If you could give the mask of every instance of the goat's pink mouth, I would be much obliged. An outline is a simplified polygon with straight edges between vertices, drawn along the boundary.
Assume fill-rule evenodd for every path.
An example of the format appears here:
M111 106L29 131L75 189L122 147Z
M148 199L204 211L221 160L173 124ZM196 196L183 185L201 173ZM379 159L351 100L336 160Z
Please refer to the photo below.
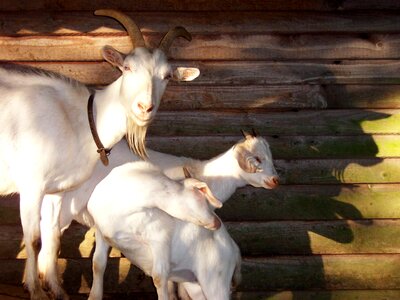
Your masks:
M274 189L278 187L279 185L279 181L278 177L275 177L275 176L265 180L264 183L264 187L267 189Z
M131 117L133 120L137 125L142 127L147 126L153 121L153 116L142 117L140 116L134 115Z

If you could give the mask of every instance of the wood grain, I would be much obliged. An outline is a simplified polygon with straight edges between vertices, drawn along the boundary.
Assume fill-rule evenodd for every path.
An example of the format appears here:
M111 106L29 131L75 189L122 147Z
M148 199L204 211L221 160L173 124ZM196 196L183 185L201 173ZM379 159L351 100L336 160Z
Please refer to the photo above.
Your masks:
M369 34L365 35L343 34L292 34L288 35L268 34L224 34L217 33L210 35L200 35L194 34L192 42L177 40L170 49L171 58L189 60L265 60L332 59L336 60L347 59L398 59L400 55L400 34ZM125 53L131 52L131 45L128 37L124 35L120 36L109 35L103 36L92 35L74 36L30 36L14 37L4 36L0 37L0 45L2 50L0 54L0 60L13 61L102 61L100 50L104 45L110 45ZM152 46L157 46L162 36L158 34L148 34L144 36Z
M143 32L150 33L166 33L170 28L180 25L186 27L192 34L237 33L241 34L256 33L281 33L285 34L296 33L363 33L367 32L374 33L398 33L400 29L400 17L397 12L389 11L361 11L349 13L345 12L318 12L306 11L298 12L282 11L276 12L262 11L243 11L239 12L229 11L191 11L181 12L171 11L167 12L157 11L151 12L147 11L135 12L127 11L126 13L136 22ZM0 12L0 35L9 36L32 35L66 35L87 33L94 34L106 34L125 33L125 29L113 19L96 16L92 12L72 11L29 11L22 14L18 11L12 12Z
M357 220L351 221L338 219L329 221L289 221L251 222L225 222L229 232L240 248L242 255L246 257L281 255L322 255L333 254L337 255L352 254L400 254L400 223L399 219L375 220ZM76 258L81 257L90 258L93 253L95 242L93 229L89 230L82 226L75 224L63 235L60 258ZM0 240L2 245L0 252L0 259L26 258L26 252L21 245L22 233L20 227L6 226L0 226ZM110 257L121 257L121 253L114 248L110 253Z
M358 109L343 110L317 110L274 112L253 112L241 110L240 112L208 111L187 111L179 112L179 118L177 118L177 112L171 111L165 111L159 112L149 131L152 136L183 136L226 135L234 135L244 128L254 128L258 131L260 135L285 136L303 135L310 136L320 136L324 135L337 136L385 134L400 134L399 117L400 111L395 109L370 109L366 110Z
M191 86L195 85L204 86L208 88L212 86L238 86L247 85L268 86L273 89L275 85L282 85L290 88L291 85L324 85L327 90L328 96L335 91L328 90L333 89L343 97L348 97L351 105L352 94L355 89L360 93L364 90L363 97L368 100L368 104L373 106L377 100L384 101L388 97L394 99L398 93L398 89L396 85L400 84L400 77L399 73L400 63L395 60L376 60L366 61L362 60L326 61L279 61L275 62L265 61L184 61L171 60L171 66L176 67L181 66L196 67L200 69L201 75L189 84ZM111 83L120 76L120 72L105 62L30 62L18 63L58 73L91 85L103 85ZM175 86L175 82L170 82L168 86ZM179 83L179 86L186 86L186 83ZM375 98L367 96L372 93ZM381 98L377 97L381 94Z
M319 158L335 158L339 159L348 158L372 158L377 157L381 158L400 157L400 136L396 135L368 135L347 136L267 136L265 137L270 146L274 159L296 159ZM147 140L147 146L154 150L179 156L185 156L200 159L209 159L226 151L242 138L241 136L201 136L197 137L183 136L164 137L158 136L149 136ZM243 128L250 130L248 126Z
M399 255L395 254L373 255L333 255L311 256L286 256L245 259L243 263L243 280L237 291L289 290L292 286L296 290L304 290L317 289L322 287L328 290L358 289L363 290L379 290L396 289L399 284L399 278L392 275L398 272ZM110 258L104 280L106 293L145 292L154 292L151 281L135 268L131 268L130 263L124 258ZM59 267L64 273L64 284L69 292L88 293L91 280L91 259L59 259ZM3 284L11 284L18 285L22 276L24 259L18 260L0 260L0 266L3 271L0 275L0 279Z
M123 10L154 11L222 11L263 10L270 11L295 10L306 11L310 10L319 11L358 10L363 9L367 10L376 9L400 9L399 1L393 0L385 0L379 1L367 0L350 0L338 1L322 0L300 1L287 1L283 2L278 0L262 1L253 0L247 1L230 0L216 1L194 1L186 0L182 1L170 0L144 1L132 1L107 0L77 0L63 1L41 0L35 0L27 2L23 0L4 0L0 6L1 10L10 11L17 10L90 10L90 11L105 7Z
M400 219L400 204L398 200L400 196L400 184L384 184L369 184L347 185L336 184L328 185L286 185L274 190L266 190L259 188L247 187L239 189L225 205L218 212L224 221L244 222L291 221L298 221L307 220L311 221L326 220L335 220L339 219L348 220L379 219ZM19 208L19 200L15 199L7 204L4 198L0 200L0 224L6 226L15 226L20 229Z

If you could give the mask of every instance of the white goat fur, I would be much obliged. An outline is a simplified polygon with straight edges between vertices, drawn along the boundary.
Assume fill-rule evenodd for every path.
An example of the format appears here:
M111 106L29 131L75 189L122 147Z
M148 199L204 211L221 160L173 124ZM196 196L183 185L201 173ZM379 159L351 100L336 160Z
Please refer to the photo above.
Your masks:
M25 283L33 299L48 299L46 293L42 290L37 271L37 256L40 238L40 212L42 200L45 194L50 194L53 208L51 216L46 217L52 220L48 229L57 241L60 234L58 219L62 195L58 193L75 188L89 178L99 157L96 146L89 128L87 113L87 103L90 92L87 86L61 76L26 68L18 70L7 67L1 67L0 75L0 195L20 193L20 213L27 256L25 275ZM192 80L198 75L198 71L191 69L187 72L172 72L165 53L158 49L151 51L145 48L136 48L134 52L126 56L108 46L103 49L104 58L122 71L122 76L104 89L96 91L94 103L95 121L100 138L106 148L110 148L127 133L127 120L132 119L140 128L146 128L153 119L168 81L168 75L173 74L173 79ZM57 298L67 298L58 281L50 277L55 274L43 274L44 280L50 282L50 288ZM52 262L55 268L56 256Z
M157 198L173 211L182 210L192 203L198 203L199 199L187 197L184 201L176 201L182 198L179 192L163 181L156 187L153 180L148 184L148 175L136 167L140 162L126 164L116 168L102 181L97 185L88 203L87 209L94 219L96 230L96 247L93 259L93 284L89 298L90 300L103 299L103 278L110 246L117 248L133 263L138 266L148 275L152 276L154 284L157 290L158 299L169 299L168 292L168 280L189 282L198 281L207 299L229 299L229 287L234 269L240 260L239 249L223 227L213 233L195 224L178 220L155 208L149 209L149 205ZM143 194L131 193L140 188L147 190ZM228 285L228 296L223 292ZM132 168L136 168L140 172L132 172ZM203 208L204 212L208 212L208 208Z
M248 135L245 140L240 141L226 152L208 161L200 161L182 157L178 157L154 151L148 150L149 160L162 169L167 176L176 180L180 180L184 178L182 167L185 166L189 169L193 177L198 179L207 183L214 195L223 202L227 200L235 191L239 187L250 184L256 187L274 188L274 178L276 179L276 172L273 165L271 153L267 142L261 137L252 137ZM86 204L91 194L97 183L101 181L110 171L114 167L131 161L138 160L137 156L132 155L125 142L121 140L113 149L113 156L109 166L105 168L98 163L91 179L87 181L78 189L65 193L60 218L60 225L63 231L68 227L73 219L88 226L93 225L90 215L86 213ZM42 237L42 249L39 256L39 265L41 269L46 267L46 261L50 255L47 253L54 252L53 240L45 234ZM258 166L258 172L254 173L246 172L238 163L238 159L245 156L247 161ZM46 197L41 210L51 210L51 201L47 201ZM208 234L207 231L199 231L203 234ZM49 228L46 224L43 228ZM194 227L194 231L198 230Z

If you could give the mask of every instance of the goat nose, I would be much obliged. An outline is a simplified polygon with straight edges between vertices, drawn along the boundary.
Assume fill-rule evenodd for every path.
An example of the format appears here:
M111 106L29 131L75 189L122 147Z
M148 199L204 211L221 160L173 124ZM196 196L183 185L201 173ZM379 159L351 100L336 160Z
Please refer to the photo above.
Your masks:
M144 113L149 113L154 109L154 105L153 104L147 105L140 102L138 104L139 109Z
M269 179L265 180L265 185L269 188L273 189L277 187L279 184L279 180L278 176L273 176Z
M279 178L276 176L274 176L274 178L273 176L271 180L275 186L278 186L279 184Z

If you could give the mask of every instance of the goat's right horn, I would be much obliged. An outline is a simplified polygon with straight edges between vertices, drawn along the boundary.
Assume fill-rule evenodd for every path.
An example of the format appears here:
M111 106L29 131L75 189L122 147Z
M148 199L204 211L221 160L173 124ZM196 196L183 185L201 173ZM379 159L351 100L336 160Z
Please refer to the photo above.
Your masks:
M146 45L142 34L140 30L136 24L130 17L123 13L119 11L111 9L100 9L102 10L97 10L93 13L96 15L103 16L107 16L113 18L123 25L123 26L126 30L131 40L134 49L137 47L146 47Z
M193 40L191 35L184 27L178 26L168 31L161 40L158 48L164 52L166 54L167 54L172 43L177 37L182 37L189 41Z

